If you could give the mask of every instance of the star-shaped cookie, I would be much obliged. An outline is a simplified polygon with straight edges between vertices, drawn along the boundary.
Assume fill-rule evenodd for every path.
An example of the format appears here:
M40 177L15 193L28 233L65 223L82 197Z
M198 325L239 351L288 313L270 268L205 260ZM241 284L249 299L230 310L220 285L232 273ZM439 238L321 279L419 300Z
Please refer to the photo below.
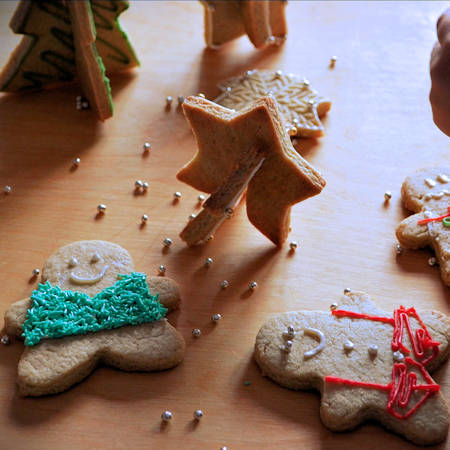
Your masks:
M271 44L278 44L284 41L286 37L287 31L285 12L286 1L278 0L269 1L265 0L252 1L244 0L210 0L208 1L201 1L204 7L205 17L205 40L208 47L212 48L216 48L228 42L245 34L247 34L250 40L256 48L261 48Z
M435 167L420 170L405 180L402 186L402 200L407 209L416 213L406 218L397 226L396 233L397 238L403 247L415 249L431 246L434 251L440 267L442 279L446 285L450 287L450 209L450 167Z
M339 304L332 304L329 311L295 311L275 316L262 326L256 338L255 349L255 359L264 374L281 385L291 389L304 390L316 389L321 392L320 416L325 426L334 431L351 430L366 420L375 420L417 444L429 445L441 442L446 438L450 424L449 412L439 385L435 383L429 374L434 371L448 359L450 352L450 318L437 311L417 311L412 307L399 306L394 312L386 312L376 307L368 295L361 292L352 292L344 296Z
M252 224L278 246L283 244L289 232L290 214L291 206L321 192L326 182L317 170L296 152L286 132L275 102L271 97L262 98L249 104L240 111L231 110L200 97L188 97L183 104L183 110L193 130L198 146L198 152L190 162L178 172L177 178L197 189L210 193L217 192L239 167L243 157L257 149L264 159L261 165L250 179L246 193L247 214Z
M35 345L26 345L18 365L18 385L20 394L26 396L38 396L62 392L89 375L99 363L103 363L127 371L154 371L172 368L182 361L185 347L184 340L180 333L166 320L162 318L151 322L111 329L105 329L85 334L68 335L58 338L45 338ZM104 241L81 241L69 244L56 251L46 262L42 271L42 280L69 292L74 291L92 296L109 289L117 280L119 274L130 274L133 270L133 262L129 253L117 244ZM177 307L180 300L179 288L174 281L164 277L147 277L147 283L152 294L159 294L158 301L170 311ZM8 335L23 338L23 325L28 315L28 309L35 306L35 302L28 298L12 304L5 314L5 329ZM66 308L69 312L71 304L62 302L60 312ZM114 315L119 316L122 312L118 310ZM86 318L79 318L80 323ZM69 313L68 320L72 320Z
M331 102L318 94L318 92L312 89L309 81L296 75L279 71L269 71L249 70L244 75L226 80L219 84L222 94L214 100L223 106L232 109L240 110L251 102L267 95L271 95L277 100L279 109L286 128L290 136L307 137L319 137L324 135L324 129L320 119L331 109Z

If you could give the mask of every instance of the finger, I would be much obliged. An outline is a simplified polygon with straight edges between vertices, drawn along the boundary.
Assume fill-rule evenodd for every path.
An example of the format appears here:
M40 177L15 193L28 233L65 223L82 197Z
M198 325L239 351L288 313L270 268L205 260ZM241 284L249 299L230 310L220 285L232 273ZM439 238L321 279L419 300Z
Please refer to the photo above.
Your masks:
M450 7L440 16L437 22L437 32L438 40L442 46L450 46Z

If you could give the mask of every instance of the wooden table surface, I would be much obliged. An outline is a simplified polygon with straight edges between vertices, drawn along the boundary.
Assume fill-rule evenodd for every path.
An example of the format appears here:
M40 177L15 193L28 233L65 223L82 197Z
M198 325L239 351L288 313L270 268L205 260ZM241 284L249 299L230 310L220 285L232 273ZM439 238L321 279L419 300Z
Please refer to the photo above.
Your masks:
M113 240L131 252L138 270L155 276L159 264L167 265L167 275L179 281L183 297L180 311L170 317L187 341L185 361L177 368L159 374L127 373L100 367L87 379L64 394L38 399L18 398L14 379L23 345L19 342L0 348L0 447L19 449L90 448L218 449L225 444L229 449L267 448L344 449L412 448L412 444L374 424L363 425L351 433L334 434L320 423L318 394L289 391L262 377L252 358L254 339L261 325L274 314L299 309L326 309L348 287L369 292L385 310L391 311L400 304L435 309L450 314L449 291L441 281L438 269L427 266L431 251L410 251L396 258L394 228L407 214L400 202L400 186L405 177L416 169L449 160L449 140L433 125L428 99L429 83L429 54L435 38L435 22L446 3L430 2L290 2L287 8L289 37L284 46L257 51L245 36L220 51L206 51L203 39L203 11L199 2L138 1L121 18L143 65L131 74L113 77L115 116L104 123L97 122L91 112L75 110L75 96L81 94L77 86L19 96L0 95L0 186L12 185L11 195L0 195L0 247L1 317L12 302L27 297L37 283L29 281L32 269L41 266L53 251L69 242L86 239ZM306 76L314 87L333 101L322 139L298 141L297 150L323 173L328 185L321 194L293 208L291 239L300 242L297 252L290 257L286 247L279 251L248 222L244 207L218 231L214 240L202 248L188 249L177 237L191 212L195 212L198 192L176 180L176 171L192 157L196 147L190 128L176 105L166 112L165 97L204 92L210 99L218 95L217 82L252 68L280 69ZM0 3L0 66L20 39L7 27L16 2L4 1ZM450 402L450 370L444 367L433 375ZM133 196L134 180L147 180L151 186L147 195ZM160 427L160 413L168 408L175 415L168 427ZM101 220L95 220L96 205L104 202L109 209ZM206 414L197 427L192 421L193 410L200 408ZM162 241L167 235L175 241L167 254L162 253ZM144 158L142 144L150 139L153 150ZM214 327L209 316L218 311L224 316ZM215 258L209 271L201 268L205 257ZM256 279L259 288L248 296L247 284ZM147 227L140 228L140 216L146 212L150 217ZM171 201L174 191L182 192L182 200L175 206ZM190 333L193 327L202 328L202 336L195 340ZM393 192L391 203L384 206L384 191ZM331 55L339 56L334 70L328 67ZM71 171L73 158L81 157L79 169ZM227 278L231 286L221 292L220 282Z

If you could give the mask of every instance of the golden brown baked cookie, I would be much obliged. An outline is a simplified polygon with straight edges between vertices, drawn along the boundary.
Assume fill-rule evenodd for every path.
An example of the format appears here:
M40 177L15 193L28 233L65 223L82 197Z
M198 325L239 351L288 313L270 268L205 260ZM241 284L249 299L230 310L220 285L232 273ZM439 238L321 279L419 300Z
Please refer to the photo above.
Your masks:
M225 1L217 0L200 1L204 5L205 23L205 40L208 47L212 48L216 48L246 33L253 44L256 48L261 48L271 44L278 44L282 42L286 39L287 31L285 12L286 1L276 0L271 1L263 0L259 0L255 1L251 0L229 0Z
M262 163L251 176L246 193L247 214L252 224L279 247L284 243L289 232L290 214L291 206L321 192L326 182L317 170L295 151L287 134L275 102L272 98L266 97L251 103L240 111L231 110L199 97L188 97L183 104L183 110L193 130L198 146L198 152L191 161L178 172L177 178L197 189L210 193L215 193L221 189L221 198L231 198L235 192L236 185L232 177L241 166L246 154L253 152L262 157ZM219 205L226 209L227 201L219 201ZM214 209L220 209L220 206L214 205Z
M450 167L441 166L432 168L422 169L406 179L401 188L403 202L406 208L415 213L405 219L397 226L396 235L401 245L406 248L416 249L429 246L434 250L444 283L450 287Z
M352 291L343 297L339 305L333 304L330 312L320 311L306 311L290 312L276 316L263 325L256 338L255 358L264 375L286 387L298 390L317 389L321 394L320 416L325 426L333 431L351 430L366 420L375 420L417 444L429 445L441 442L446 438L450 422L448 409L439 387L429 375L448 359L450 352L450 318L437 311L419 311L401 306L391 314L377 308L366 294Z
M243 75L223 81L218 86L223 93L213 101L228 108L240 110L253 101L265 96L271 95L277 102L286 129L291 137L319 137L324 135L324 128L320 120L331 108L331 102L318 94L318 92L312 89L309 81L296 75L280 71L250 70Z
M68 335L58 338L42 338L36 345L26 345L18 366L18 387L21 394L27 396L37 396L57 393L67 389L90 374L100 362L124 370L156 371L174 367L183 360L185 345L181 334L164 318L152 322L101 330L81 335ZM92 299L96 294L107 291L117 280L119 274L123 275L130 274L133 270L133 262L128 252L116 244L104 241L81 241L69 244L56 251L46 262L42 271L42 281L61 288L64 292L68 290L89 295ZM148 277L147 281L151 294L159 293L159 302L169 310L175 309L180 300L179 288L174 281L167 278ZM30 298L12 304L5 315L5 329L10 336L23 337L24 323L28 318L28 309L33 306ZM64 307L70 311L71 304Z

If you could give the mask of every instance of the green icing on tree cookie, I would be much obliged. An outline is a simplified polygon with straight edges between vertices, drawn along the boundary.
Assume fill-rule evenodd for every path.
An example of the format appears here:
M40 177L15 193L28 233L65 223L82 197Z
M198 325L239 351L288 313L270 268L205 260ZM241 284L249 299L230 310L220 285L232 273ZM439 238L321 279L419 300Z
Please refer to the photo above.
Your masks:
M21 2L18 7L11 21L10 26L15 33L25 35L20 43L11 56L6 66L0 74L0 91L19 91L40 88L44 86L70 81L76 78L77 72L75 61L75 50L71 20L67 7L59 0L31 0ZM107 74L134 67L139 63L125 33L121 28L118 21L119 15L129 7L129 2L122 0L91 0L90 5L96 30L96 45L98 53L106 69Z
M38 289L34 291L31 296L32 302L23 325L23 336L25 340L25 345L32 346L38 344L43 338L59 338L65 336L82 334L121 327L127 325L137 325L158 320L166 316L167 310L158 300L158 294L151 296L146 280L146 274L133 272L129 275L118 275L119 280L112 286L105 289L91 298L88 294L68 290L64 291L58 286L53 286L48 282L44 284L39 284Z

